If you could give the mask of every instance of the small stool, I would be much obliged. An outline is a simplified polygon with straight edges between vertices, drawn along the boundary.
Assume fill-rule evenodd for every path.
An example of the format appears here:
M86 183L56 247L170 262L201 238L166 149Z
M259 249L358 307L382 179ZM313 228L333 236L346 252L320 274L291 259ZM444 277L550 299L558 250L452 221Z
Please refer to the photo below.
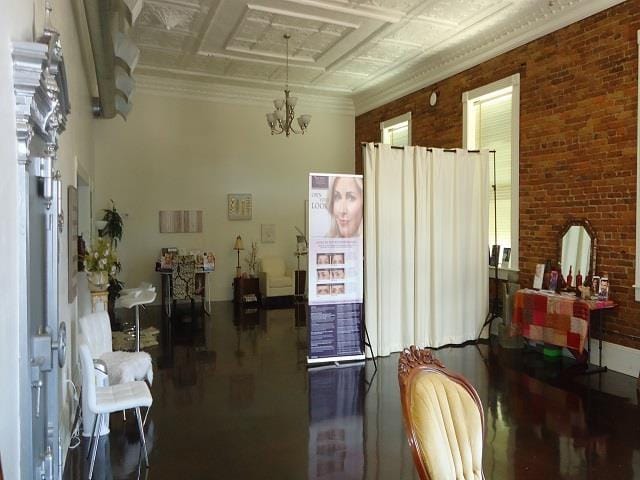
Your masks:
M135 307L136 352L140 352L140 338L139 309L140 305L146 305L154 302L156 298L156 294L155 290L145 289L132 289L125 295L120 297L120 305L126 308L130 308Z

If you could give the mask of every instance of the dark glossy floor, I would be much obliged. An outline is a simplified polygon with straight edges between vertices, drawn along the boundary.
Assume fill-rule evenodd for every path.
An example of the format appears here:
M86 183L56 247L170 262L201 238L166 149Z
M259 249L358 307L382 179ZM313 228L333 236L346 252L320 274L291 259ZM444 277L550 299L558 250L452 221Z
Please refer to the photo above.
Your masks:
M370 360L366 365L306 370L306 330L304 314L293 309L265 310L239 317L230 302L215 303L213 315L191 319L188 306L170 323L156 306L145 311L142 326L156 325L160 330L159 345L147 349L154 357L155 377L152 389L154 403L147 425L147 438L150 449L150 469L140 468L140 451L134 421L123 423L121 415L111 415L111 434L101 440L94 479L328 479L417 479L403 429L396 373L398 354L379 359L377 375ZM561 372L562 365L546 362L541 355L483 345L439 350L437 355L448 367L465 375L478 388L486 413L484 465L486 479L640 479L640 416L635 389L636 379L611 372L593 376L565 377ZM68 454L65 472L66 480L86 478L88 469L86 457L87 440Z

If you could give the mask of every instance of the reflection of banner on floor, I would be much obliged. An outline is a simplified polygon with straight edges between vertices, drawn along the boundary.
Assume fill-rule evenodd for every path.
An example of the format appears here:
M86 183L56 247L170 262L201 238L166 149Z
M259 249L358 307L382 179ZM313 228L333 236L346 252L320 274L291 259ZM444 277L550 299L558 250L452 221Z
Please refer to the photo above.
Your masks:
M309 346L308 363L356 360L364 359L362 315L363 289L363 175L311 174L309 177L309 262L308 273L309 295Z
M309 370L309 410L310 414L309 429L309 467L308 478L312 480L318 479L327 480L361 480L364 475L364 439L363 417L364 395L363 387L364 363L345 366L320 367Z

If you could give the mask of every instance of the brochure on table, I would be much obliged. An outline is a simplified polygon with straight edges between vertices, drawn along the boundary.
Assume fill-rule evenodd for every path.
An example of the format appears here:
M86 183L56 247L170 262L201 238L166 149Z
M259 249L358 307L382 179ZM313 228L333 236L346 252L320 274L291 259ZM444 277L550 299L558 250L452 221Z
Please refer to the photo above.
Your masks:
M363 206L362 175L313 174L309 174L309 296L309 348L308 363L321 363L364 359L364 351L362 331L363 273L363 239L362 218Z

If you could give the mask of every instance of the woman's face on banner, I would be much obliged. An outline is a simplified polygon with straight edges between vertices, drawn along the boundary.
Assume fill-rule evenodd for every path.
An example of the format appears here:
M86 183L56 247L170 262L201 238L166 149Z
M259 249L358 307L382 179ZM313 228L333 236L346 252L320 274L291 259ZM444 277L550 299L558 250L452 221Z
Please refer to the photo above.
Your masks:
M338 177L335 181L333 192L333 209L332 213L334 217L341 237L351 237L357 235L362 220L363 206L363 202L362 193L354 178L350 177Z

